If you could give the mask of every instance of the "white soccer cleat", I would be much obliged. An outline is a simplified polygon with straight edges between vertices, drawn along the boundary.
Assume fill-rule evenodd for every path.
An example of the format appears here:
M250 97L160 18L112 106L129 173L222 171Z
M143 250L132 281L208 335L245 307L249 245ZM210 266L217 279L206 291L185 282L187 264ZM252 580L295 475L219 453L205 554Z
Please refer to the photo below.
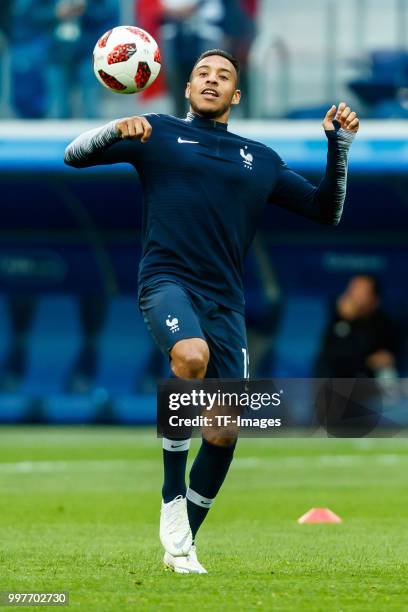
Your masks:
M207 570L200 564L197 558L195 545L192 545L189 553L185 556L179 556L175 557L166 552L163 559L164 564L166 568L176 573L180 573L185 574L189 573L202 574L208 574Z
M186 498L180 495L173 500L167 503L162 502L160 521L160 539L165 551L174 557L185 556L189 553L192 545L192 534L188 519Z

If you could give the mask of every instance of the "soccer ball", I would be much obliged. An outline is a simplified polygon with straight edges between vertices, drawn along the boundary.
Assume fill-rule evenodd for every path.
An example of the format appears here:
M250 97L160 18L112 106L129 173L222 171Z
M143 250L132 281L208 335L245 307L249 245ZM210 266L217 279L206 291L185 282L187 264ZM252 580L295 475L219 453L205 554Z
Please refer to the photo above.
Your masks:
M160 50L154 38L147 32L140 28L133 26L119 26L108 31L100 37L95 46L93 54L94 70L97 79L107 88L116 93L125 94L138 93L151 85L159 74L161 66Z

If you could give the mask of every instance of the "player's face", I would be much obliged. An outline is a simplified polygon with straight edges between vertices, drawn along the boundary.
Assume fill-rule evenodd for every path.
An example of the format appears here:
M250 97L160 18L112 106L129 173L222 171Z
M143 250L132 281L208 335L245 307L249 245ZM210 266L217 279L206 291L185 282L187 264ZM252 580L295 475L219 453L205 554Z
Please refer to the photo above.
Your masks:
M203 58L193 69L185 94L190 103L192 111L200 115L210 118L226 121L232 105L238 104L240 100L240 91L236 88L237 80L237 74L235 68L228 59L215 55Z

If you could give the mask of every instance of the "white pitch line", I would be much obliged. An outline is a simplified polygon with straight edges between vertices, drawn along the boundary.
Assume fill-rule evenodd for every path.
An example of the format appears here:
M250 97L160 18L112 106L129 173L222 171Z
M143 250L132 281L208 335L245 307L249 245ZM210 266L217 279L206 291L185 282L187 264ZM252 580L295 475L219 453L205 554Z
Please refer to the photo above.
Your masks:
M158 464L158 460L106 460L86 461L78 460L76 461L30 461L11 463L0 463L0 473L29 473L38 472L42 473L72 471L82 471L86 470L93 471L106 471L107 469L128 468L137 469L153 467Z
M400 462L408 460L408 455L390 454L378 454L370 456L366 454L362 455L331 455L309 456L275 457L266 458L254 457L236 457L232 463L235 469L275 468L280 467L294 468L303 467L306 463L324 467L345 467L369 462L371 459L376 464L384 466L394 466ZM157 459L111 460L32 461L0 463L0 474L13 474L42 473L88 471L102 471L120 469L137 470L144 469L161 468L161 462L159 456Z
M378 464L383 466L394 465L405 460L408 461L408 455L389 454L363 455L329 455L311 456L273 457L268 459L252 457L235 459L232 465L241 469L248 469L256 467L271 467L269 468L280 467L295 468L302 467L307 463L310 468L310 464L322 467L345 467L359 464L368 463L372 460L374 464Z

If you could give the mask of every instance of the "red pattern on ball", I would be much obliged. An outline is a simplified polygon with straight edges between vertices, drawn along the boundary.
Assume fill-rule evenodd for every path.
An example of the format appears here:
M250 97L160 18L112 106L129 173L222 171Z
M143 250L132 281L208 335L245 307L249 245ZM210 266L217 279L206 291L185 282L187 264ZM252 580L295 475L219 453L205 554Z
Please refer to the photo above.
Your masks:
M107 61L108 65L110 65L126 61L136 52L136 43L127 43L118 45L109 53L107 57Z
M135 80L136 84L139 89L144 88L147 83L151 75L151 71L147 63L145 62L139 62L137 72L135 76Z
M126 86L119 82L116 78L111 75L108 74L102 70L99 70L98 73L101 78L106 85L110 88L119 91L126 89Z
M154 54L154 61L160 64L161 64L161 57L160 50L161 49L157 48Z
M98 41L98 43L97 43L99 48L103 48L106 46L108 39L110 36L112 32L112 29L111 29L105 33Z
M139 28L132 26L128 26L127 29L139 37L143 40L148 43L152 42L151 41L147 34L142 30Z

